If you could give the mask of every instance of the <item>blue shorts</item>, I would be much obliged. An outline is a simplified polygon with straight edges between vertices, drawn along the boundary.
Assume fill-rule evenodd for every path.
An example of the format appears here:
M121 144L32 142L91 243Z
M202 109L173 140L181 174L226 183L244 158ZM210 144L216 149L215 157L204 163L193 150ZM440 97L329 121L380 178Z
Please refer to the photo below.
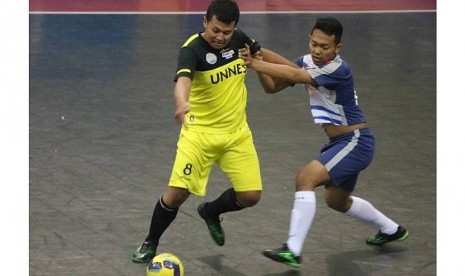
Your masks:
M316 159L324 165L330 176L332 184L336 186L344 189L350 192L354 190L359 173L366 168L367 168L373 159L375 150L375 139L370 129L364 128L338 136L331 138L328 144L324 145L319 156Z

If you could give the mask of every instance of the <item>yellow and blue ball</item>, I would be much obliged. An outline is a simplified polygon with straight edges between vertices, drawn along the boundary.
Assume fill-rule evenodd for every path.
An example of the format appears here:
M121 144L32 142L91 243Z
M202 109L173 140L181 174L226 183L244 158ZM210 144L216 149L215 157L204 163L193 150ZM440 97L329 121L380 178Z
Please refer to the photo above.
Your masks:
M149 263L146 270L146 276L184 276L184 268L182 263L180 259L176 256L170 253L163 253L154 257Z

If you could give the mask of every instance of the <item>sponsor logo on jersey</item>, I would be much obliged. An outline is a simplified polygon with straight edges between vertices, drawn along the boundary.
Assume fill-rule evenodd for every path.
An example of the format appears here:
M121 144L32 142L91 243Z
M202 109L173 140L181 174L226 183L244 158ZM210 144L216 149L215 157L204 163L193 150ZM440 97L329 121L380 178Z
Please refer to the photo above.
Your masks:
M232 66L228 67L221 71L220 71L215 74L210 75L210 79L212 84L216 84L234 76L246 73L247 71L246 67L242 64L235 64Z
M217 62L217 58L215 54L211 53L207 53L205 58L206 58L207 63L211 64L215 64Z
M222 57L226 59L228 59L232 58L234 54L234 50L230 49L232 50L230 50L226 52L222 53Z

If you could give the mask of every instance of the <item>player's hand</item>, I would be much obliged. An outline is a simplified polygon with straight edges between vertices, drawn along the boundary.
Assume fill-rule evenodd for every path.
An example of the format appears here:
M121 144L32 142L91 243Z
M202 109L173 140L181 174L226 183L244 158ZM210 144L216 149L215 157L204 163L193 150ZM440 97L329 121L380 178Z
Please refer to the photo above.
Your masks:
M185 118L185 114L189 112L190 111L190 107L189 103L183 103L185 104L180 104L176 106L175 115L176 122L180 124L184 124Z
M257 51L254 55L252 55L253 58L257 60L263 60L262 57L261 51Z
M246 43L245 46L246 47L239 49L239 58L243 59L244 60L244 64L245 66L249 66L252 64L253 60L253 58L250 52L250 49L248 45Z

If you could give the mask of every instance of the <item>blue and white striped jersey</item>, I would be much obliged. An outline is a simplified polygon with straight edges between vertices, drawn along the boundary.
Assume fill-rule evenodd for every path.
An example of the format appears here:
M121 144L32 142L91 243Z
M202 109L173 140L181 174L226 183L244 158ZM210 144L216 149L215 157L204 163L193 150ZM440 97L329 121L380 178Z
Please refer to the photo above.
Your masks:
M306 70L317 84L317 88L306 83L305 87L309 93L310 99L310 106L312 115L315 123L320 124L326 123L343 126L348 126L366 122L365 116L360 108L359 108L351 70L348 64L338 55L330 62L322 66L318 66L313 63L310 53L295 60L295 63Z

